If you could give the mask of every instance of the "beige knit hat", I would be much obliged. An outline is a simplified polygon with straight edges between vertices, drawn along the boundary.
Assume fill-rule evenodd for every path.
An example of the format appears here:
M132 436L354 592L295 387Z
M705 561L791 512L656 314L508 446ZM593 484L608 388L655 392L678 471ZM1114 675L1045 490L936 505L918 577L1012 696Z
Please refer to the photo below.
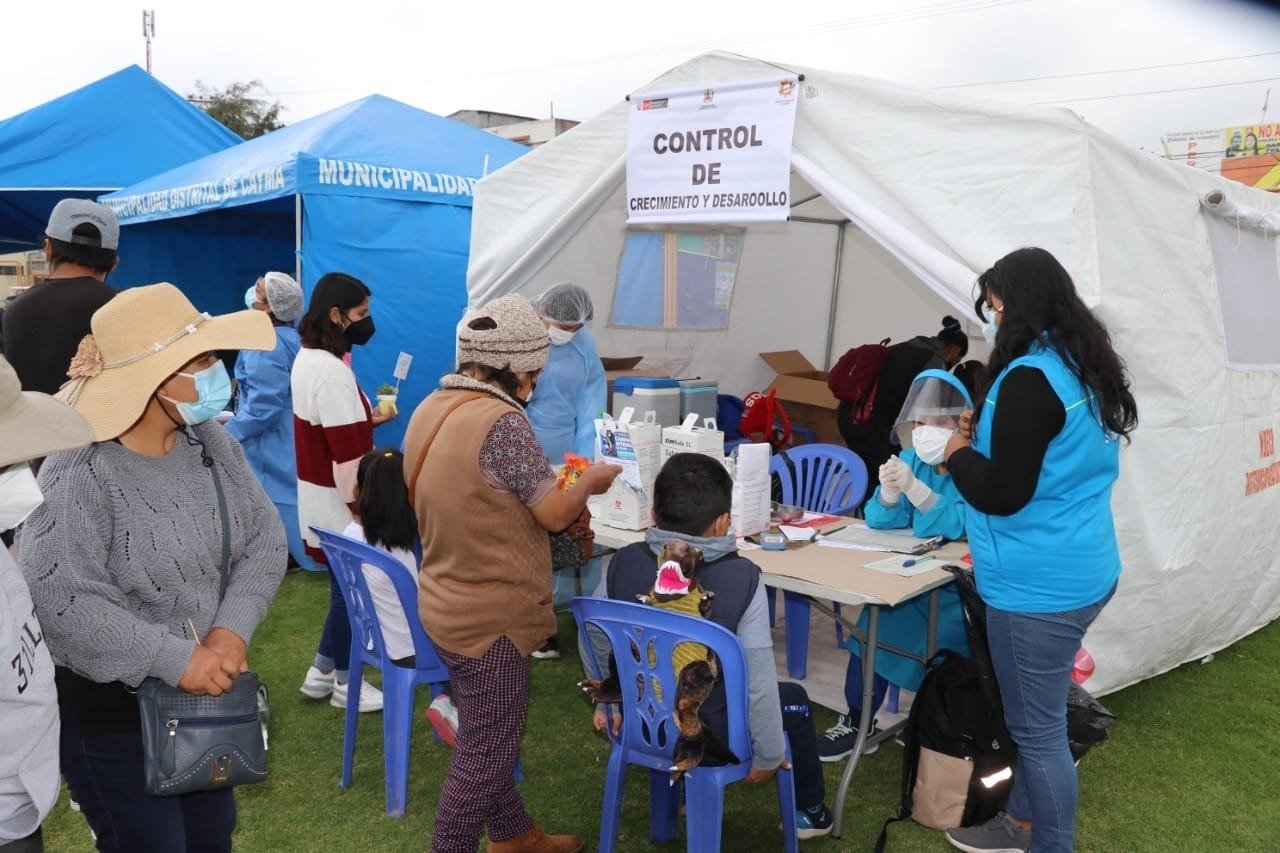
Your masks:
M458 337L458 363L476 362L496 369L508 369L514 372L532 372L542 369L546 362L550 343L546 326L526 298L517 294L509 294L481 307L470 320L461 327Z
M125 289L92 315L91 334L83 339L67 373L71 379L55 396L84 415L92 426L94 442L110 440L123 434L142 416L153 394L166 379L194 358L206 352L226 349L272 350L277 340L270 320L264 312L247 310L214 317L198 311L181 291L170 283Z

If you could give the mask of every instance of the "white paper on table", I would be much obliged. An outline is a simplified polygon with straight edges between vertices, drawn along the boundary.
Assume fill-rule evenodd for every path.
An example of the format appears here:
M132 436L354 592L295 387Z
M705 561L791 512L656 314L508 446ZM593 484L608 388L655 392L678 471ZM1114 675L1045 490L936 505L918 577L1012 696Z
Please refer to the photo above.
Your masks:
M747 551L759 549L761 546L748 540L742 538L736 539L736 546L739 551Z
M876 552L883 553L892 553L892 549L881 547L866 545L855 542L837 540L826 537L820 535L816 541L817 545L824 547L848 550Z
M869 550L910 553L916 548L927 549L928 540L917 538L909 531L871 529L864 526L851 525L820 538L821 543L842 543L830 547L847 547L851 545L862 546L854 550ZM934 546L941 544L940 539Z
M934 557L913 557L905 556L896 556L866 564L866 568L872 569L901 577L908 578L930 571L938 565Z
M813 541L815 533L814 529L782 524L779 529L789 541L797 541L806 542Z

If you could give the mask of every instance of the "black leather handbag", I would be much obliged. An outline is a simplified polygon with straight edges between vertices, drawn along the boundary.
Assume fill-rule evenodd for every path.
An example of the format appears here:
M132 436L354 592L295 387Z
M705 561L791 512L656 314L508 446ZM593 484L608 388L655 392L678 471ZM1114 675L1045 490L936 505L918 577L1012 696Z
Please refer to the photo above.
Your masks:
M267 777L266 748L264 733L266 708L259 703L259 678L250 670L235 677L231 691L217 696L194 695L155 678L144 679L137 692L141 720L144 757L145 792L152 795L171 796L261 782ZM216 468L211 466L222 524L221 598L228 582L230 529L225 497Z

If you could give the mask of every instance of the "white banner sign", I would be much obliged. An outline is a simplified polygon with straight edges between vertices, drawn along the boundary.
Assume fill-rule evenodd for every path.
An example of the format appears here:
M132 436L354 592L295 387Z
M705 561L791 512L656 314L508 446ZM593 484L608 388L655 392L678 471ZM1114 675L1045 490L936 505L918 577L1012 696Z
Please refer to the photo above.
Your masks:
M796 107L800 86L795 76L721 84L704 88L631 96L627 161L628 223L723 223L786 220L789 214L789 174Z

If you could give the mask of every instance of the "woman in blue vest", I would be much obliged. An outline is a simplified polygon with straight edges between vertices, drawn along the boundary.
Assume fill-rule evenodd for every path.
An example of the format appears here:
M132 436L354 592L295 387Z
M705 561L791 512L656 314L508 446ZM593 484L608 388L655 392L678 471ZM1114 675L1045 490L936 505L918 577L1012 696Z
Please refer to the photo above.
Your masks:
M1066 702L1074 656L1086 631L1113 594L1122 568L1109 501L1119 465L1119 442L1137 427L1137 410L1122 361L1113 348L1107 330L1079 298L1069 274L1047 250L1024 247L1005 256L979 278L978 309L992 353L985 373L990 380L972 417L948 443L945 457L955 483L969 505L967 527L978 589L987 605L988 639L1008 728L1018 750L1014 787L1005 813L984 825L947 831L952 845L966 851L1031 850L1037 853L1069 853L1073 846L1078 783L1066 736Z
M293 362L301 346L299 334L294 325L303 308L303 292L293 277L281 272L266 272L245 294L246 307L268 313L276 334L276 347L270 351L241 351L235 367L238 401L234 418L226 424L227 431L240 442L250 468L279 513L285 528L291 564L299 564L309 569L318 569L305 554L299 525L296 470L293 433L293 414L290 376Z

